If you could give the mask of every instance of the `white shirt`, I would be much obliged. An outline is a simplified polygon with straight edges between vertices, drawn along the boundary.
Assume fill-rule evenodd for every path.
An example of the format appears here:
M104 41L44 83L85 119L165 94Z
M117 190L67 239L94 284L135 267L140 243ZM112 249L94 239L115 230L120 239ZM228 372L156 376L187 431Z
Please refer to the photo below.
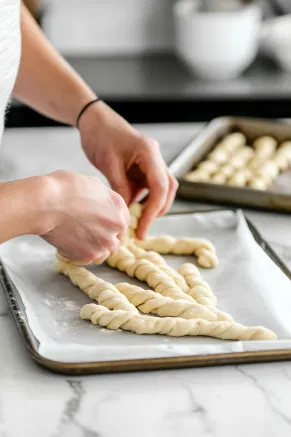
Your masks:
M20 36L20 0L0 0L0 144L1 144L4 126L5 116L5 112L16 78L19 64L21 47L20 46L21 37ZM1 289L0 296L0 315L7 313L7 304Z
M0 142L1 144L5 120L5 113L16 78L19 65L21 49L20 18L20 0L0 0Z

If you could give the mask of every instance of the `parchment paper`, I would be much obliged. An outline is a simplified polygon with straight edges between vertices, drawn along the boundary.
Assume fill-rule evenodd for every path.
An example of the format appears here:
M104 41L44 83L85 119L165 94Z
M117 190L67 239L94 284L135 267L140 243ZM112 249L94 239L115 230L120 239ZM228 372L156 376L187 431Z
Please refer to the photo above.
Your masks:
M241 212L219 211L209 213L174 215L157 219L150 230L151 235L170 234L176 236L195 236L210 239L216 246L220 264L216 269L202 270L203 277L210 283L218 300L220 308L230 313L236 321L248 325L262 325L276 332L279 341L234 342L202 337L173 338L159 335L139 336L135 334L121 331L109 331L79 319L80 306L91 301L83 292L73 286L68 279L54 272L55 254L54 249L38 237L32 236L19 237L2 245L0 251L1 259L24 304L30 326L39 342L39 353L46 358L68 363L193 355L256 350L291 348L291 284L289 280L256 243ZM134 281L125 275L106 266L94 266L89 268L99 276L113 283L124 281ZM167 256L169 263L176 267L184 262L194 261L193 257Z

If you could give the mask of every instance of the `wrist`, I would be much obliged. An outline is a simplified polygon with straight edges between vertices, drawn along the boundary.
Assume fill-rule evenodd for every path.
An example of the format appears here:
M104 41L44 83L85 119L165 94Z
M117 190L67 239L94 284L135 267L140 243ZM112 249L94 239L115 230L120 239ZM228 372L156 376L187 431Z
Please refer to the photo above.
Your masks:
M0 221L0 243L18 236L28 234L33 234L40 235L46 226L48 221L46 215L46 195L47 189L46 187L45 176L38 176L16 181L7 182L0 184L0 206L1 210Z

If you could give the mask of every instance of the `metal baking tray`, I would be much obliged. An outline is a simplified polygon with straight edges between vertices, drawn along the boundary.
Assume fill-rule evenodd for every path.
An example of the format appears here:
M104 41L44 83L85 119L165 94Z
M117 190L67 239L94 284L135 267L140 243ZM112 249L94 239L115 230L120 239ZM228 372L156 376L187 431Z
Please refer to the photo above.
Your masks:
M265 191L248 188L242 188L216 184L192 182L184 180L183 176L202 160L203 160L217 142L224 136L233 131L240 131L245 134L250 145L257 137L264 135L269 135L273 136L280 142L287 140L291 140L291 124L260 119L228 117L222 117L212 120L172 162L170 166L171 172L178 178L179 186L177 196L183 198L228 205L242 206L247 207L266 210L281 211L291 211L291 172L289 171L278 177L271 188Z
M0 282L5 292L13 315L22 339L31 358L40 365L52 371L60 373L76 375L85 374L108 373L134 371L192 367L211 366L240 363L249 363L291 360L291 349L287 349L243 352L234 352L217 354L156 358L123 360L83 363L66 363L50 360L45 358L39 354L38 349L39 342L34 335L29 325L25 309L17 290L5 272L5 268L0 263ZM265 252L287 277L291 281L291 272L278 257L249 220L247 220L249 228L255 240ZM196 212L197 213L213 211L209 210ZM194 212L187 211L186 213L193 214Z

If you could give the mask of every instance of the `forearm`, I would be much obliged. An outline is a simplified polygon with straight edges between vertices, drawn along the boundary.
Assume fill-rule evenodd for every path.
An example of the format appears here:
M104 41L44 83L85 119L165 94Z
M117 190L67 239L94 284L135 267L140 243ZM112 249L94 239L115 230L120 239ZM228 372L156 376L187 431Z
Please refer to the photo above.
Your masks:
M0 244L12 238L26 234L38 234L42 232L43 206L43 197L41 192L43 189L43 177L33 177L17 181L1 183L0 188Z
M77 116L82 108L89 100L94 99L95 94L85 83L80 77L58 53L51 45L27 10L22 4L21 13L22 53L19 71L13 94L21 101L49 117L62 122L73 125L75 124Z

